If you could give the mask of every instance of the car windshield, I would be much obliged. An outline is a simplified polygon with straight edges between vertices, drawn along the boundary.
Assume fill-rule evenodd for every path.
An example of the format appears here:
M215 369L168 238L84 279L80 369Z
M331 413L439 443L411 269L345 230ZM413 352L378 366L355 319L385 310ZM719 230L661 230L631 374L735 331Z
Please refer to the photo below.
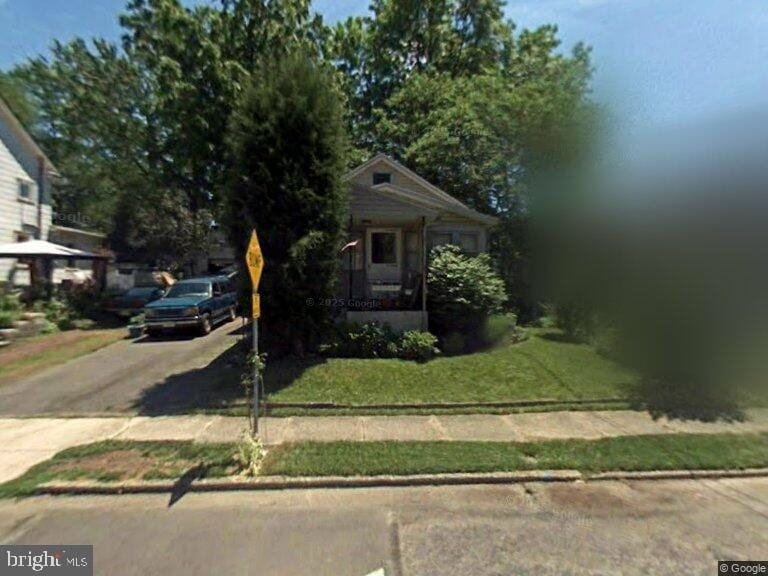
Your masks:
M210 285L206 283L181 283L173 286L166 296L171 298L195 295L208 296L210 292Z
M140 297L148 297L153 295L159 288L153 287L144 287L142 288L134 288L127 291L124 296L133 298Z

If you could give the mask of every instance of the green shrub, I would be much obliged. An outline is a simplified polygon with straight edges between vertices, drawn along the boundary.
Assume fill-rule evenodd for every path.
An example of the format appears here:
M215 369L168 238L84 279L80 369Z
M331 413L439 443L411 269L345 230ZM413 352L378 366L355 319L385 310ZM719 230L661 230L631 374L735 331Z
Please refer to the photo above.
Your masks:
M64 316L55 323L59 330L66 331L76 329L75 320L67 316Z
M422 361L426 361L432 358L440 352L437 346L437 338L429 332L415 331L407 331L401 337L399 343L398 357L407 360Z
M46 319L39 333L45 334L49 334L57 332L59 330L56 324L53 323Z
M383 325L377 322L370 322L362 325L342 323L336 326L331 342L320 347L321 353L331 357L358 358L399 358L409 360L425 361L440 353L436 346L437 338L428 332L410 331L405 333L401 336L392 331L388 324Z
M9 311L5 310L0 310L0 329L6 329L13 328L13 324L16 316L14 312Z
M456 332L452 332L442 337L441 342L441 348L444 353L449 356L461 354L467 350L468 346L468 340L463 334Z
M22 310L22 306L18 296L9 294L0 294L0 312L13 312L17 313Z
M430 255L430 264L428 272L428 305L431 327L439 336L446 336L452 333L459 333L471 336L477 334L489 316L500 312L506 299L503 281L492 269L490 258L487 254L471 257L464 255L457 246L446 245L435 248Z
M594 313L588 306L572 303L561 303L556 305L556 319L557 327L561 329L570 339L580 342L584 342L590 339L594 333L595 329Z
M365 358L396 357L396 350L389 345L395 342L396 336L387 325L382 325L376 322L370 322L362 325L342 323L336 326L331 342L320 348L322 352L332 357Z
M513 313L502 315L494 315L488 318L482 327L480 333L480 339L484 347L493 347L507 340L513 333L517 325L517 318Z
M67 295L67 299L52 298L48 300L38 300L33 303L32 310L44 313L47 321L57 326L59 330L88 329L94 326L94 322L90 319L84 318L79 309L87 299L83 293L78 296L80 304L78 304Z

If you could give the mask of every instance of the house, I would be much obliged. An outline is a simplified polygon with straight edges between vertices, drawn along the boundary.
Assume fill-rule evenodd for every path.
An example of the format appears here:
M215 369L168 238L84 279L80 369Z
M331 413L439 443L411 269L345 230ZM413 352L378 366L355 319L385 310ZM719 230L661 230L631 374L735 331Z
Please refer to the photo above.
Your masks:
M23 241L30 239L46 239L51 226L51 193L53 182L58 175L54 166L11 112L5 103L0 98L0 244ZM29 282L29 272L26 265L20 264L16 260L0 259L0 282L8 281L18 284L25 284Z
M53 224L53 221L69 223L80 215L52 214L52 192L59 175L55 167L13 114L5 103L0 98L0 244L9 244L33 239L47 240L60 245L92 253L99 252L105 243L106 235ZM92 277L93 261L66 259L55 262L53 273L53 281L58 284L65 280L80 282ZM28 264L7 258L0 258L0 283L6 282L16 285L29 285L30 273Z
M455 244L468 254L487 252L489 231L497 222L496 218L475 211L386 155L378 154L344 176L349 185L348 202L348 220L349 242L342 254L342 273L339 298L345 303L344 312L347 321L360 323L374 321L386 323L396 330L427 329L426 292L426 271L428 250L442 244Z
M97 254L103 252L106 245L106 237L104 233L85 230L53 224L50 228L49 235L49 241L66 247ZM54 266L53 273L53 283L58 284L68 280L74 283L80 283L93 278L93 262L89 260L80 260L72 258L70 259L57 261Z

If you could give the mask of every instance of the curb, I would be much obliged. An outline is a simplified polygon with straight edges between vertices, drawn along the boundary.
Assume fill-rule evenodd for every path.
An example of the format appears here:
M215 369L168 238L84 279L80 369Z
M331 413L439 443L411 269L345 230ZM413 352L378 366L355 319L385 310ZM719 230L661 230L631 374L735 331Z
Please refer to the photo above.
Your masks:
M358 476L296 477L270 476L250 478L236 477L197 480L188 485L180 485L178 481L102 482L79 481L73 482L50 482L37 487L36 493L50 495L103 495L238 491L265 491L307 489L338 489L361 488L512 484L538 482L559 483L642 480L681 480L768 477L768 468L739 470L683 470L636 472L609 472L587 475L575 470L537 470L521 472L477 474L439 474L392 476Z
M609 481L632 480L676 480L738 478L768 477L768 468L760 468L758 469L728 470L682 470L660 471L634 472L630 471L620 472L607 472L591 475L585 478L588 481Z
M331 410L337 409L352 410L371 410L396 411L406 409L422 409L427 410L438 409L507 408L519 408L556 405L554 406L564 405L575 406L601 404L630 404L631 400L627 398L606 398L604 399L573 399L569 400L543 399L520 400L501 402L461 402L427 403L373 404L350 404L326 402L272 402L268 401L263 403L264 408L268 416L271 410L284 409Z

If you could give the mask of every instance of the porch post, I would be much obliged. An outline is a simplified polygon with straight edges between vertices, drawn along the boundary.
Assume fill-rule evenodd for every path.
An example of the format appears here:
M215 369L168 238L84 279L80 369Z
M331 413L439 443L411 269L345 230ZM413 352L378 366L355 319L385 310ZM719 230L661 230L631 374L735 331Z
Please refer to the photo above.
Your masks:
M427 240L426 217L422 216L422 303L421 326L422 331L428 330L427 311Z
M349 251L348 260L348 299L347 306L349 305L349 301L351 301L353 296L353 253L354 247L351 247ZM348 241L351 240L352 228L353 222L353 218L351 214L349 217L348 231L347 235Z

